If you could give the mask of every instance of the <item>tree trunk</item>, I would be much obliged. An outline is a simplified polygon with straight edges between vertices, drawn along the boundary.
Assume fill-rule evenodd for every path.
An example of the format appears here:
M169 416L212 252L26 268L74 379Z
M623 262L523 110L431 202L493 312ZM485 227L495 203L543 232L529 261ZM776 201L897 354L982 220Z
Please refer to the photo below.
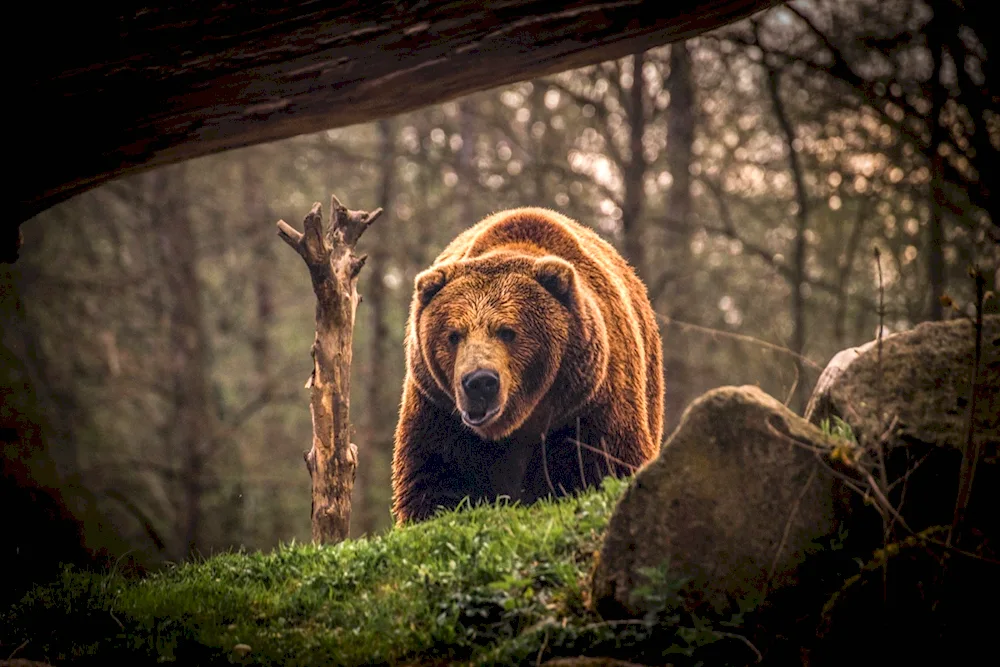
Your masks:
M930 193L929 239L927 247L928 301L927 318L935 321L943 319L943 305L942 301L946 288L944 250L944 210L947 205L947 197L945 191L945 158L938 150L947 139L947 131L941 121L941 115L948 93L941 79L942 60L944 56L939 27L932 21L928 28L927 37L934 65L931 81L931 109L928 122L931 135L928 152L931 174Z
M374 496L372 489L375 479L372 474L373 464L376 459L388 460L391 455L391 440L386 427L394 423L398 397L394 396L389 400L385 395L388 374L386 367L386 350L389 333L386 322L387 296L383 280L388 261L387 246L383 232L387 221L383 221L383 226L373 231L374 237L367 263L370 279L364 301L370 314L369 349L369 365L366 389L366 437L359 450L358 488L359 510L358 531L371 534L378 528L376 516L373 510ZM378 198L391 212L393 196L395 167L395 129L392 121L382 120L377 123L379 139L379 164L380 182ZM388 404L393 408L391 415L385 408Z
M331 200L330 224L325 230L321 216L321 205L317 202L304 220L304 233L300 233L282 220L277 223L279 236L301 256L308 268L317 302L315 321L316 331L312 352L314 367L306 386L311 390L310 406L313 426L312 448L304 457L312 480L312 537L314 542L335 543L348 538L351 510L351 498L357 467L357 448L350 440L349 411L353 329L358 302L357 279L367 257L354 255L355 245L365 230L381 213L381 209L370 212L347 210L334 195Z
M795 190L797 209L796 215L797 227L793 253L793 262L791 283L793 332L790 347L797 355L802 355L805 347L805 298L803 294L803 288L806 283L806 268L807 250L806 235L809 212L802 167L800 163L798 153L794 146L795 132L780 95L780 72L768 66L767 77L772 105L788 151L790 168ZM796 358L795 410L801 414L808 399L808 384L805 374L805 367L800 358Z
M462 145L457 154L457 171L458 179L457 186L458 212L453 225L455 236L477 222L475 208L475 191L477 187L478 173L475 162L475 156L477 136L474 121L474 111L472 103L467 100L458 103L459 115L458 122Z
M544 134L539 138L535 137L531 126L536 122L545 122L551 115L545 106L544 99L545 95L544 84L543 80L534 80L530 97L531 123L527 129L527 143L531 151L531 169L533 205L545 207L549 205L546 195L546 162L551 154L546 151L547 138L551 135L552 129L546 125Z
M168 433L172 457L179 462L179 478L181 482L182 503L177 522L180 556L193 556L201 542L202 504L205 481L207 450L213 428L206 373L208 366L208 340L201 299L200 286L196 270L197 256L195 236L184 199L184 166L168 170L160 170L150 175L153 233L157 237L161 265L164 275L168 323L167 376L170 380L172 411Z
M252 248L253 254L251 261L254 298L254 318L249 336L253 362L253 374L252 389L262 401L269 401L274 392L274 352L270 336L274 321L274 304L273 285L275 260L271 238L254 232L258 224L273 218L257 169L249 159L243 163L243 187L247 221L251 223L250 232L256 240ZM261 489L257 489L252 492L257 498L264 498L266 502L255 505L266 507L264 511L270 519L270 525L256 517L248 516L255 535L265 543L291 535L282 536L281 531L284 522L281 516L281 503L276 501L274 494ZM265 414L256 444L261 452L284 452L282 429L279 420L270 418ZM252 465L259 470L259 464L252 457ZM248 443L241 443L242 448Z
M18 269L0 266L0 453L0 507L4 508L0 523L3 546L0 550L0 567L17 576L8 576L0 593L0 605L14 604L36 582L56 577L64 563L89 564L84 516L74 514L71 508L92 510L93 500L85 488L74 489L76 498L64 494L65 482L52 455L53 445L75 448L75 443L58 438L53 444L49 442L48 420L59 420L68 409L71 415L77 410L64 402L53 403L49 394L47 359L40 349L38 331L27 311L30 306L21 299L21 280Z
M865 220L869 212L870 208L868 199L863 199L859 202L857 213L848 238L845 253L838 258L839 266L836 297L837 303L834 319L834 335L838 348L842 349L847 345L846 336L846 321L849 296L849 284L860 243Z
M672 177L672 183L669 193L667 210L670 217L683 223L683 229L689 229L692 201L690 190L691 182L690 166L695 124L694 111L694 99L695 93L691 75L691 61L686 44L680 43L671 46L669 59L670 69L669 77L665 84L670 96L670 102L667 118L668 149L666 158L668 170Z
M628 97L627 110L630 129L630 158L624 166L624 194L622 210L622 221L624 236L624 247L627 258L642 279L649 283L648 267L646 263L642 216L645 199L644 180L647 167L643 149L643 140L646 125L645 108L645 92L642 73L644 58L643 52L632 55L633 79Z
M659 308L657 302L662 295L672 295L663 312L680 321L688 320L688 302L693 270L690 252L690 237L692 204L690 168L695 125L694 88L691 78L691 62L687 47L681 42L670 47L669 76L664 85L670 96L666 119L667 129L666 165L672 179L665 206L668 218L663 224L667 227L676 227L662 246L670 259L658 268L661 275L656 278L658 286L651 296L654 300L654 308ZM687 338L674 336L670 344L665 346L664 365L670 388L665 405L665 427L677 422L691 397L691 358ZM675 281L683 289L670 289L670 281Z

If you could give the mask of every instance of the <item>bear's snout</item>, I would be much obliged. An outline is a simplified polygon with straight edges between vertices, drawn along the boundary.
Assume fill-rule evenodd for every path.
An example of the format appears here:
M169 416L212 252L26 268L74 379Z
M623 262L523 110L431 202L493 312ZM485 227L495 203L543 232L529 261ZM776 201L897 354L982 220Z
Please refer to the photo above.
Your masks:
M461 395L458 401L463 422L467 425L474 428L483 427L500 413L500 392L501 384L499 372L486 368L478 368L461 376Z
M461 382L462 388L470 402L483 409L484 413L495 404L499 392L500 382L498 373L492 370L480 368L468 373L463 376Z

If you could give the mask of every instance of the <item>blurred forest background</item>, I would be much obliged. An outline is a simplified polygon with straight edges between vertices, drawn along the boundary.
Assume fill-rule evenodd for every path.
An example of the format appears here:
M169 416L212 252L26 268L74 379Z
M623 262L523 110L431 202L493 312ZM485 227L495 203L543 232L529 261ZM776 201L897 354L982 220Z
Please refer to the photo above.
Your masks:
M361 275L351 405L360 457L352 530L359 536L391 525L389 468L404 369L402 341L413 279L457 233L493 210L525 205L551 206L598 230L637 267L663 320L668 433L691 398L717 385L750 383L800 408L823 365L836 351L871 340L877 334L879 285L873 247L880 248L887 331L904 330L921 321L964 316L972 305L971 263L983 267L989 289L996 290L1000 248L1000 115L990 6L946 0L801 0L696 39L582 69L485 92L395 118L234 151L119 180L44 212L24 225L22 259L3 269L0 354L6 475L20 486L50 487L62 500L53 501L41 491L8 496L7 521L42 510L82 529L84 543L152 565L232 548L269 549L286 540L309 540L309 478L301 456L312 439L307 390L315 301L302 261L276 237L279 217L298 227L312 204L334 193L349 207L387 210L359 244L370 260ZM739 337L744 335L802 354L805 360Z

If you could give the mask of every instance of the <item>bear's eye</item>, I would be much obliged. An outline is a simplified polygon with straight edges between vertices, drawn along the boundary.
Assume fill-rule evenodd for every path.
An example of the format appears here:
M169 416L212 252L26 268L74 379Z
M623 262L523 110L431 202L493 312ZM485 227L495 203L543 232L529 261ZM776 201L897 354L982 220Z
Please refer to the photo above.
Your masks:
M461 339L461 334L456 330L452 330L448 335L448 343L453 346L457 345Z
M506 343L511 343L515 340L516 336L516 332L512 329L508 327L500 327L497 332L497 335L500 340Z

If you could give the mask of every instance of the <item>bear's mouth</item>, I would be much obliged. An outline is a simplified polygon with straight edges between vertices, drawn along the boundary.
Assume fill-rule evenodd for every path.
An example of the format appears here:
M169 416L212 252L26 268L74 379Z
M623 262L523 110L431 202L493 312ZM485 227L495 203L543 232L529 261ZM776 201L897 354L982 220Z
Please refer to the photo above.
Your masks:
M494 418L500 411L500 406L495 406L491 408L481 410L475 409L465 410L461 410L462 421L468 426L473 427L481 427Z

